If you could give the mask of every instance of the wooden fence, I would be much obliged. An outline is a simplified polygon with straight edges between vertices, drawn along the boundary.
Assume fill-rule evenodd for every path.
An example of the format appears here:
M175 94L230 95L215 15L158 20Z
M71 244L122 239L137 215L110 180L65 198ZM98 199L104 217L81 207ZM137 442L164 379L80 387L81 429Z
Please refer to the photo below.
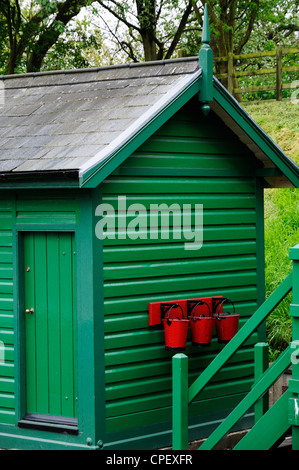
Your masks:
M276 91L276 100L282 100L283 90L291 89L294 88L294 81L286 83L283 82L283 72L299 72L299 65L286 66L284 65L283 56L290 54L299 54L299 48L291 48L277 47L276 50L263 52L237 55L230 53L225 57L214 57L214 63L221 62L228 62L227 71L229 72L220 74L215 74L218 79L227 79L228 83L227 86L229 92L234 95L241 95L247 93L253 93L267 91ZM276 74L275 81L270 85L254 86L239 88L241 87L235 87L235 79L243 77L253 77L270 74ZM269 58L273 58L276 66L275 67L241 71L239 70L247 62L251 59L260 58Z

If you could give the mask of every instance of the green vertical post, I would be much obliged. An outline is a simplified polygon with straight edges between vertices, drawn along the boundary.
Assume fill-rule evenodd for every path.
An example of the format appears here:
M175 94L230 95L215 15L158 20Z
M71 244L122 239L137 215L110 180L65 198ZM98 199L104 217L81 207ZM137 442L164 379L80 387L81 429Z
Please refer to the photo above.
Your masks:
M176 354L172 359L172 382L173 386L172 403L173 411L172 415L173 421L173 450L188 450L188 357L183 354Z
M256 384L268 367L268 343L257 343L254 348L254 376L255 382ZM254 409L255 419L255 424L259 421L268 409L268 393L266 393L261 399L256 402Z
M289 400L289 422L292 426L292 450L299 450L299 413L298 409L299 405L299 244L290 249L290 258L293 262L292 283L293 281L293 294L292 303L290 307L290 314L293 318L292 323L292 333L291 352L292 374L292 378L289 382L289 389L293 395Z
M77 281L78 329L77 333L78 339L78 423L82 430L82 436L89 447L101 448L105 440L105 365L104 360L105 350L104 346L103 289L103 260L102 241L96 237L95 228L97 220L95 214L97 205L102 202L101 187L93 191L83 191L80 195L80 221L77 232L77 249L78 283Z

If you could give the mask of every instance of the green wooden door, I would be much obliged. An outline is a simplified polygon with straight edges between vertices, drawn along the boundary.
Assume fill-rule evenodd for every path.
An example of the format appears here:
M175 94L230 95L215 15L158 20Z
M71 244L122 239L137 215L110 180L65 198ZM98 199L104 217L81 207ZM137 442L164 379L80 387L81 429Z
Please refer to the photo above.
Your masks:
M51 420L55 417L61 417L76 418L76 325L75 258L74 235L70 233L58 232L34 232L25 234L24 241L25 312L26 388L26 397L27 415L51 415Z

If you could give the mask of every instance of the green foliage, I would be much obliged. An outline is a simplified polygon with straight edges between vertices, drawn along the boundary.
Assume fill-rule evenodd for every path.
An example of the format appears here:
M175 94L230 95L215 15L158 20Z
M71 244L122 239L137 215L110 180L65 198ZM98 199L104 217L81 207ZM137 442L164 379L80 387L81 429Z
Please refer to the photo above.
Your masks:
M71 21L64 30L55 44L48 52L45 56L41 70L60 70L86 68L92 65L97 66L96 58L103 47L102 38L98 30L94 30L92 34L89 31L90 22L85 18L79 21L78 19ZM93 50L95 56L93 59Z
M277 190L266 190L265 195L265 236L266 282L266 291L267 297L280 284L292 268L292 264L289 258L289 248L298 244L299 238L299 199L298 189L281 189ZM274 360L285 348L291 340L292 330L292 322L289 312L289 308L292 298L290 294L277 308L269 317L267 321L267 339L270 349L271 359Z
M2 0L0 4L0 24L1 28L0 37L0 68L2 73L17 73L24 72L39 71L46 55L51 48L55 45L59 38L64 32L68 24L80 11L82 7L90 4L91 0L30 0Z
M299 189L266 189L265 194L265 250L266 272L266 293L267 297L274 291L292 269L292 263L289 258L289 249L299 243ZM299 135L298 106L288 101L283 102L263 102L245 105L245 109L292 159L299 164ZM270 359L273 360L283 351L290 341L292 332L292 322L289 313L289 308L292 296L290 294L267 319L267 338L270 348Z

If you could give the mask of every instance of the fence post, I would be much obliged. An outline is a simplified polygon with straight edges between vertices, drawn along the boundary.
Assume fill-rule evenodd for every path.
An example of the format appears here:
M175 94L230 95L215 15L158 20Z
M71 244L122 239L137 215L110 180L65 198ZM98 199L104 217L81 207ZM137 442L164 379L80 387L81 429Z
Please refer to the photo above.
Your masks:
M279 45L277 48L276 61L276 99L277 101L281 101L282 99L282 49Z
M265 371L268 367L268 360L269 362L268 355L268 343L257 343L254 348L254 374L255 384L259 380ZM261 399L256 402L254 409L254 413L255 423L257 423L261 417L265 414L268 409L268 393L266 393Z
M228 55L228 89L229 93L233 95L234 90L233 75L234 69L233 62L234 56L233 58L233 53L229 52Z
M173 389L172 394L172 408L173 430L173 450L188 450L188 357L183 354L176 354L172 359L172 385Z
M293 397L289 399L289 422L292 426L292 450L299 450L299 244L290 249L290 257L293 261L293 269L292 273L293 289L292 303L290 307L290 314L292 317L292 331L291 354L292 374L292 378L289 382L289 390L293 393Z

